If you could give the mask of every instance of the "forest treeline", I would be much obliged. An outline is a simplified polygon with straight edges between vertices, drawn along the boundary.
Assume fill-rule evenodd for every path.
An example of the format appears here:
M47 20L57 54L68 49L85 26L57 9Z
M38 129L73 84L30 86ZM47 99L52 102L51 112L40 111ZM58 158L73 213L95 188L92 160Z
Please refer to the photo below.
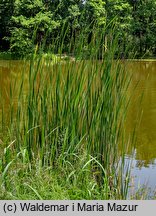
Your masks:
M75 42L79 38L80 34L83 35L84 39L83 46L86 46L93 40L95 31L102 32L104 33L103 42L105 50L115 34L118 38L119 52L123 55L130 53L134 54L138 57L147 56L154 56L156 53L156 0L0 0L0 52L10 52L20 56L27 54L33 51L34 44L39 46L45 42L45 49L49 49L52 45L54 41L58 41L63 40L64 42L63 52L68 52L71 45L71 41ZM113 35L112 38L108 32L113 31Z

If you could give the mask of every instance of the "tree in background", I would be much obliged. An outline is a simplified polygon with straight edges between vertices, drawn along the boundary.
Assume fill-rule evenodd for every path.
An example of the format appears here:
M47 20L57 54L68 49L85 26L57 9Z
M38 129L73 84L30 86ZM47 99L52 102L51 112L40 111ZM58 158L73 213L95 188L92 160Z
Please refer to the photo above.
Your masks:
M156 1L154 0L139 0L141 1L135 0L131 0L128 2L132 5L133 9L132 13L133 19L133 21L131 27L131 32L133 36L133 40L132 42L133 46L138 47L138 48L137 52L139 56L142 55L151 53L156 54L156 46L155 48L156 40L156 36L155 38L156 32Z
M84 10L83 27L87 29L88 29L88 34L89 32L88 39L88 43L90 42L92 37L94 33L94 28L96 25L96 28L103 28L105 26L106 22L106 17L105 2L102 0L96 1L98 0L87 0L85 1Z
M78 36L79 31L82 29L81 23L83 7L83 1L81 0L55 0L55 8L52 3L51 5L50 3L50 7L53 12L55 11L55 17L58 21L59 19L60 24L59 33L58 31L57 36L60 42L63 43L62 51L67 52L73 52L73 48L72 44L75 43L76 39Z
M13 14L14 8L14 0L1 0L0 3L0 49L5 51L8 50L10 45L9 44L9 40L8 42L7 38L10 38L10 28L12 25L11 18Z
M11 36L10 41L11 45L10 50L20 55L24 55L27 54L33 50L33 46L34 44L38 45L42 44L43 39L46 33L46 31L51 32L59 26L59 23L53 19L53 15L51 11L48 11L48 9L42 0L15 0L14 11L14 15L12 16L12 20L15 26L11 28Z
M132 8L129 3L125 0L105 0L106 4L105 6L107 13L107 23L113 23L109 26L114 26L114 34L118 37L119 49L118 51L123 55L123 52L126 56L126 49L128 49L128 40L130 43L131 39L131 32L132 14Z
M81 42L85 49L91 50L91 44L94 40L96 31L100 34L95 36L100 38L100 42L104 44L104 49L109 51L109 46L111 46L111 40L117 36L119 48L118 53L126 55L128 58L130 51L133 55L136 52L139 57L146 53L150 55L156 54L156 0L0 0L0 51L6 51L10 50L20 56L25 55L33 51L34 46L40 46L46 37L46 46L47 51L54 43L56 46L53 50L56 54L61 42L63 45L61 51L75 54L74 49L74 44L80 43L79 38L79 34L83 39ZM113 30L114 37L109 33ZM101 39L100 33L105 37Z

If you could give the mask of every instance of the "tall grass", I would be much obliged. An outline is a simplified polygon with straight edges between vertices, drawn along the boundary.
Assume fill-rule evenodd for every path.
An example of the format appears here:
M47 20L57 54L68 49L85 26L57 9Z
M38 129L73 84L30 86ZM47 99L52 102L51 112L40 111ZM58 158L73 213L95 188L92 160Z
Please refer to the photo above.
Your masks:
M107 52L103 44L104 33L95 32L91 42L87 46L82 32L75 42L72 38L69 53L72 51L72 56L65 59L62 56L64 48L65 38L65 33L61 41L54 41L53 50L50 52L58 51L59 55L55 61L47 58L42 58L42 52L38 59L33 55L28 65L27 61L19 79L10 85L10 104L8 113L9 121L5 115L5 111L2 107L2 133L6 135L2 139L4 148L1 152L2 157L1 162L1 187L3 187L3 191L10 191L12 197L17 198L22 198L21 193L26 193L27 190L31 191L34 196L24 198L34 198L38 199L57 198L63 197L52 197L46 192L43 196L39 193L40 189L35 183L36 179L41 178L36 176L43 176L41 181L44 186L44 180L43 173L48 176L50 183L52 176L56 179L57 183L67 194L64 198L71 199L126 199L129 177L129 169L125 177L123 176L124 158L120 164L120 155L118 149L119 144L123 141L123 131L122 127L127 109L126 91L128 87L129 80L126 71L122 68L119 60L114 60L116 49L115 39L111 39ZM17 180L19 187L14 185ZM30 181L30 177L35 180ZM110 38L114 38L112 34ZM59 44L59 48L55 46ZM14 177L10 177L13 173Z

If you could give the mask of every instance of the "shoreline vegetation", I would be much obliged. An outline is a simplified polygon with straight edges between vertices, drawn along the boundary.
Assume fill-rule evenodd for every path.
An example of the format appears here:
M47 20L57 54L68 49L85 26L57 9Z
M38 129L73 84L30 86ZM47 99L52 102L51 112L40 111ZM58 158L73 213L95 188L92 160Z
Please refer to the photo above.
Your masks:
M118 65L118 70L110 64L110 60L100 63L93 59L88 60L88 64L85 60L72 61L69 59L62 64L58 61L52 66L49 61L33 60L27 69L22 68L20 81L15 80L11 83L9 92L12 96L8 110L4 110L5 104L1 110L1 138L0 142L1 146L0 155L1 155L0 166L1 177L0 182L1 188L0 199L20 199L24 200L39 199L99 199L149 199L149 192L147 187L134 192L130 185L130 178L131 164L125 164L124 159L128 143L133 143L120 138L124 136L122 125L126 116L128 102L125 102L125 90L127 89L129 81L125 71ZM94 85L97 77L98 87L94 89ZM121 152L117 151L120 144L123 148ZM94 76L93 80L90 76L90 70ZM47 65L47 70L43 69L43 65ZM91 91L87 97L84 96L89 91ZM90 128L87 127L89 121L91 123ZM112 71L111 75L108 80L108 74ZM99 72L102 77L99 81ZM84 113L80 112L83 106ZM99 89L99 82L101 85L102 89ZM104 121L106 116L109 121ZM97 92L100 100L96 97ZM106 77L104 76L106 72L108 73ZM90 82L86 84L88 78ZM120 84L117 89L116 84ZM42 84L48 81L46 85ZM116 94L114 98L112 94ZM104 136L100 137L102 133ZM88 107L85 106L89 103Z
M122 129L128 103L126 97L125 92L128 87L129 79L125 71L117 61L115 67L113 63L115 47L111 46L112 51L108 53L104 52L104 60L99 62L98 57L103 51L97 37L97 41L94 46L94 53L89 56L86 60L79 55L78 58L73 58L63 55L63 62L57 61L51 65L51 58L42 58L42 52L40 52L40 58L36 58L36 54L32 55L30 63L27 67L24 64L16 80L16 76L11 80L9 93L10 103L5 111L5 100L2 100L3 105L1 108L1 158L0 165L1 175L0 179L1 191L0 199L126 199L128 194L129 187L130 167L124 164L124 148L125 144L123 138ZM75 49L76 52L83 53L83 47L77 43ZM119 152L118 148L119 144L123 145L123 149Z
M131 193L130 180L131 164L126 165L124 159L128 143L133 141L128 141L124 140L123 124L128 107L128 100L125 93L129 85L130 79L125 71L116 60L116 67L113 66L114 56L113 51L110 56L106 55L103 61L99 65L99 60L95 57L87 60L71 58L65 55L58 62L53 55L53 60L45 58L41 54L39 59L33 54L28 70L22 68L20 81L17 85L16 78L10 85L10 95L11 99L10 106L5 116L4 104L1 113L1 157L0 164L1 176L0 180L1 188L0 199L89 199L150 199L147 187ZM118 149L119 145L124 145L121 153ZM25 89L28 90L25 96ZM97 88L95 88L97 82Z
M60 54L56 54L50 53L47 52L47 53L42 54L42 58L44 59L48 58L46 59L51 59L52 61L61 58L61 60L65 60L70 59L72 61L76 60L75 59L75 56L72 54L62 54L60 57ZM0 52L0 60L21 60L24 58L18 57L16 55L9 52ZM149 56L151 57L146 58L148 57L141 58L143 57L139 58L120 58L121 60L130 61L156 61L156 57L154 56ZM30 56L26 58L29 60L31 60L31 56ZM118 58L114 58L114 60L118 60ZM37 56L40 57L40 54ZM100 58L99 60L101 60Z
M78 199L96 200L146 198L146 193L143 197L138 192L129 197L131 173L131 162L125 164L126 147L135 143L135 134L128 140L125 139L124 126L130 98L127 98L126 92L131 80L125 68L121 66L120 59L126 59L144 56L152 56L156 54L155 39L153 35L156 28L149 26L149 22L153 22L156 10L153 11L151 19L147 21L146 25L142 26L143 18L140 13L146 5L146 12L151 12L151 8L156 8L154 1L137 6L138 2L128 1L120 3L116 1L96 1L92 0L80 1L55 1L55 5L48 1L35 1L17 0L13 1L8 0L0 4L0 25L2 32L0 39L0 59L22 59L23 63L18 74L10 74L10 87L5 91L10 101L6 103L0 90L0 146L0 199L42 200L65 199L73 200ZM149 27L150 41L144 28ZM31 61L27 65L23 59ZM3 19L7 13L7 19ZM136 24L136 17L139 18Z

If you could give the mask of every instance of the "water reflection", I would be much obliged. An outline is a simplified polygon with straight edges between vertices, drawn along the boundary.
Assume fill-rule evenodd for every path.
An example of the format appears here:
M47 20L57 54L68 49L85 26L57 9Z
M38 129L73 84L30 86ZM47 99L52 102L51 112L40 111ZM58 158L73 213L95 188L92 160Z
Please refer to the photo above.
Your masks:
M155 164L156 152L156 96L156 61L148 62L143 62L137 61L135 62L127 62L127 67L128 71L132 74L132 81L129 90L129 94L132 94L131 102L130 104L128 116L126 123L126 128L128 132L133 131L134 127L137 127L136 136L137 134L137 139L135 148L136 150L135 159L137 160L136 167L147 167L151 164ZM139 98L143 93L143 98L141 102L140 102ZM141 116L141 121L139 120ZM141 114L142 111L142 116Z

